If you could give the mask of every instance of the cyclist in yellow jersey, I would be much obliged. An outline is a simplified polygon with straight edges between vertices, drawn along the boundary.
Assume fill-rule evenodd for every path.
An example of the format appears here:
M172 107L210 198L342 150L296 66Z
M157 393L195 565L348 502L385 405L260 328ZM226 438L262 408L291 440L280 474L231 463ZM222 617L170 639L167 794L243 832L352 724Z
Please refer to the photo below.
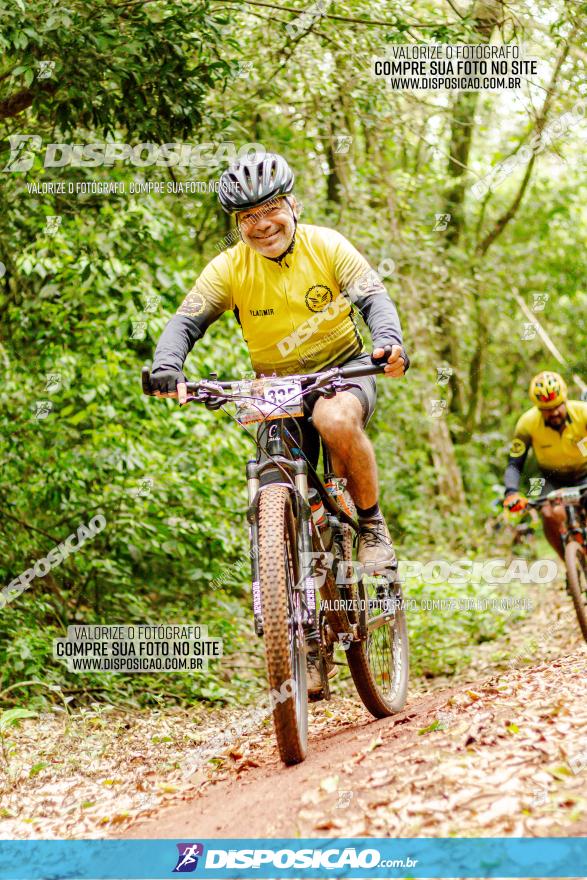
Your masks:
M374 356L380 358L390 351L385 368L385 376L402 377L409 365L397 312L378 275L343 235L329 228L298 223L299 207L293 194L294 175L284 158L271 152L233 165L220 176L219 199L224 211L235 214L241 241L209 262L162 334L155 352L152 375L153 388L163 395L177 391L180 403L187 399L183 365L187 355L212 322L231 309L240 323L256 375L312 372L333 366L370 361L355 321L355 307L361 313L371 332ZM359 560L367 572L381 572L397 566L391 538L378 505L378 479L374 452L364 428L374 409L376 394L374 376L357 379L357 387L328 399L319 396L306 411L303 447L309 458L316 457L316 429L329 446L336 475L344 477L357 508L360 523Z
M566 486L580 485L587 482L587 402L567 399L567 385L558 373L543 371L531 380L529 395L535 405L518 420L511 445L508 465L505 474L505 491L504 506L511 511L522 511L527 505L527 498L519 492L520 479L528 452L531 446L544 480L541 496ZM564 558L561 535L565 522L564 506L547 503L541 509L546 538L560 557Z

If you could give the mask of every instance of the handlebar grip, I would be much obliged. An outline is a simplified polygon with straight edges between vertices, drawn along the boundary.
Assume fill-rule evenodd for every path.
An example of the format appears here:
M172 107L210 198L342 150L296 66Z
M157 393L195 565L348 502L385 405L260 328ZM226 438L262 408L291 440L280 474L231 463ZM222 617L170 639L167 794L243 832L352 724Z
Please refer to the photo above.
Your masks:
M380 366L384 366L388 360L392 352L392 346L387 344L384 348L384 355L376 358L371 354L371 360L374 365Z
M144 394L148 396L153 396L153 392L151 384L151 376L149 367L145 365L142 369L141 379L142 381L142 389Z

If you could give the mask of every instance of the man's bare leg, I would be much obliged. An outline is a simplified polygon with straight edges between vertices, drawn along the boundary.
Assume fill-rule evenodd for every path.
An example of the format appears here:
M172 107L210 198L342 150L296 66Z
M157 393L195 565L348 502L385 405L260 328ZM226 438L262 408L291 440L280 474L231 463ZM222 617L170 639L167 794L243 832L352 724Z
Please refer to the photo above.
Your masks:
M378 507L378 483L376 459L372 445L363 429L362 406L357 397L349 392L340 392L333 399L319 398L313 410L313 423L329 448L334 472L338 476L346 478L348 490L358 509L361 529L359 539L359 559L367 572L382 572L396 566L396 559L388 529Z
M541 510L544 532L548 541L560 558L564 560L564 550L562 541L561 532L565 530L566 516L564 505L554 505L549 502L543 505Z
M378 502L378 483L376 459L372 445L363 429L361 404L357 397L349 392L340 392L333 399L319 398L313 410L313 423L328 446L334 471L337 476L346 478L348 490L356 505L361 508L369 508Z

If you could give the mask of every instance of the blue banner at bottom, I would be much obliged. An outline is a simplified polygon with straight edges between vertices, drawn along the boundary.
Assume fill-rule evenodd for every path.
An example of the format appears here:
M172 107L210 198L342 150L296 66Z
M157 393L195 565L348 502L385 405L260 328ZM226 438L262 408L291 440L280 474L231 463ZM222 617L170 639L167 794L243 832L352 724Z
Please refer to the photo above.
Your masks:
M122 880L156 880L189 873L194 878L360 878L367 880L382 878L579 878L587 880L587 838L538 838L380 839L376 838L282 839L85 840L63 841L0 841L0 876L1 880Z

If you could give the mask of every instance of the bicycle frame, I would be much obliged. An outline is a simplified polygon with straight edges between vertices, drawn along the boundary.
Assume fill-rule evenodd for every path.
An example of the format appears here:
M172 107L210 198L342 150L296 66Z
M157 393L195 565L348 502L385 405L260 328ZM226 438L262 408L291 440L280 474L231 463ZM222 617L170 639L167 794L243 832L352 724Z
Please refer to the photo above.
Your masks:
M247 520L249 524L251 549L251 577L254 626L257 636L264 635L258 554L258 511L261 492L277 483L287 487L291 494L294 513L299 525L298 529L300 570L295 588L300 594L304 635L309 651L321 658L323 643L319 622L313 566L314 551L313 535L320 537L314 529L308 497L309 484L318 491L325 504L332 539L324 550L329 553L336 544L339 550L338 558L342 558L342 518L357 531L359 525L337 503L335 499L327 490L322 479L300 449L295 447L285 435L284 419L276 419L261 424L259 434L266 424L268 439L265 452L247 462L246 473L248 496ZM369 629L366 611L358 614L358 624L352 626L354 639L366 639ZM324 481L334 479L329 452L325 444L321 441ZM342 599L351 597L347 584L336 584ZM330 698L327 676L323 674L324 697Z
M584 512L581 510L582 516L577 516L582 505L578 504L566 504L565 509L566 519L568 524L568 528L562 535L563 547L567 545L569 541L579 538L578 543L583 545L587 545L587 525Z
M529 507L539 508L548 503L555 505L560 505L564 506L567 529L561 533L561 539L564 548L572 539L587 548L587 514L585 510L585 503L587 499L587 490L581 491L585 487L570 488L568 489L553 490L545 497L530 502ZM564 496L569 492L577 493L571 499Z
M328 449L316 432L316 442L321 444L324 480L316 473L314 448L309 448L305 436L293 437L307 409L300 404L305 395L315 393L327 397L354 387L353 379L383 372L389 351L381 362L348 367L334 367L322 372L283 378L284 389L278 387L282 377L259 377L255 383L219 382L214 373L206 380L187 383L187 402L197 402L216 410L231 402L237 404L237 417L228 412L254 442L258 451L246 464L253 615L256 635L272 638L281 656L267 655L269 676L280 688L292 670L305 684L304 653L318 672L322 683L318 699L330 699L329 678L335 644L342 639L353 681L364 704L374 717L386 717L404 707L408 683L408 638L403 609L397 605L389 609L388 580L385 588L378 583L373 601L367 591L371 589L353 563L350 528L357 534L360 527L340 493L340 483L333 491L329 481L336 481ZM274 712L278 745L286 764L304 759L308 709L296 703L295 714L281 706L280 717ZM387 624L392 634L376 649L381 655L378 665L372 663L369 646L372 633ZM315 522L310 504L309 486L317 492L325 508L326 524ZM274 508L285 528L285 582L282 571L280 536L272 527L271 512ZM147 366L142 373L143 392L148 395L172 397L177 393L154 391ZM318 579L313 562L325 553L327 558L323 581ZM382 599L386 604L382 612L370 617L372 601L380 609ZM394 578L393 598L401 597L401 588ZM283 654L284 639L290 642L290 660ZM287 611L282 602L282 588L287 592ZM246 426L257 424L257 438ZM263 621L264 603L269 610L267 620ZM262 494L269 489L278 489L267 497ZM324 604L317 602L317 589ZM275 577L280 589L275 593ZM360 597L358 604L348 601ZM337 607L338 600L347 600Z

